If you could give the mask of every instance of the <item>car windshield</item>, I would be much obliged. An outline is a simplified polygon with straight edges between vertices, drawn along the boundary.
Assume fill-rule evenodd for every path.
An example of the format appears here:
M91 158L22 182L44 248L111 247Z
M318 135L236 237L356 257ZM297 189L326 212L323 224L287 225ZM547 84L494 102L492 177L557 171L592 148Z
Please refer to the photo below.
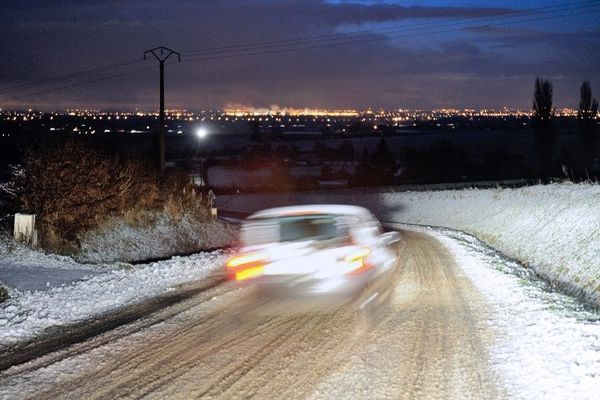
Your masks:
M278 242L288 242L308 240L328 240L345 237L349 235L348 225L335 216L331 215L319 215L309 216L304 215L300 216L293 216L270 219L255 220L246 224L242 229L241 238L244 245L257 245Z
M284 218L279 221L279 229L280 241L286 242L290 241L309 240L325 240L334 238L340 235L335 219L332 217L303 217Z

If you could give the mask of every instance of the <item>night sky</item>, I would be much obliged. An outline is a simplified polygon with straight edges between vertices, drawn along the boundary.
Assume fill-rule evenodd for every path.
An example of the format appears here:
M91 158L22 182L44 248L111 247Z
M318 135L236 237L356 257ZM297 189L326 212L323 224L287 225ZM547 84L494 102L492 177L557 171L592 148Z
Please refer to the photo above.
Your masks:
M537 0L445 1L206 0L154 1L3 0L0 4L0 60L0 107L7 109L35 107L40 109L91 108L107 110L155 110L158 106L158 65L154 59L142 60L143 50L164 45L182 53L183 62L166 65L167 107L196 110L237 105L336 108L498 108L504 106L530 109L534 80L538 76L553 80L557 107L577 107L580 82L590 79L596 97L600 97L600 1ZM539 10L525 15L507 13L533 8ZM89 71L71 78L64 76Z

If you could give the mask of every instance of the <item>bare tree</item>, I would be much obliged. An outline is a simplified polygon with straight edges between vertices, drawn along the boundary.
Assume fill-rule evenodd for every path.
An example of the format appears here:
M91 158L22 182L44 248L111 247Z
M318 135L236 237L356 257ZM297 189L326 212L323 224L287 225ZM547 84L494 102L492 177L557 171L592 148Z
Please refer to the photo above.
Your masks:
M598 130L595 119L598 111L598 101L592 95L592 89L589 81L585 80L580 87L580 98L578 116L580 120L581 136L581 143L582 147L581 154L583 158L583 165L588 176L591 174L598 174L597 165L594 164L594 160L598 157Z
M580 90L580 95L579 112L578 114L581 119L589 120L596 116L598 109L598 102L592 95L592 89L589 81L587 80L582 83Z
M547 178L552 175L553 159L553 151L557 133L552 120L553 114L553 86L550 81L541 78L537 78L535 84L533 106L534 117L533 121L534 135L534 141L536 160L536 174L542 178Z
M552 106L553 104L553 85L549 80L545 80L541 78L537 78L535 84L533 107L535 117L542 120L551 118L553 114Z

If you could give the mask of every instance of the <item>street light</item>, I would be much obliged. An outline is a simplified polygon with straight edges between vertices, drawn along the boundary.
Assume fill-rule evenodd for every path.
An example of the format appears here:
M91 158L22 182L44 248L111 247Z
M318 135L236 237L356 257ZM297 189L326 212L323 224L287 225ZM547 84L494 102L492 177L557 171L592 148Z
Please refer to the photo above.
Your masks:
M208 128L204 124L196 127L194 131L196 138L203 140L208 136L209 132ZM201 181L200 186L207 188L207 172L205 168L205 159L201 159L200 168L200 173ZM196 151L196 157L198 154L198 148Z
M195 132L196 136L200 139L204 139L208 134L208 129L207 131L206 127L198 127Z

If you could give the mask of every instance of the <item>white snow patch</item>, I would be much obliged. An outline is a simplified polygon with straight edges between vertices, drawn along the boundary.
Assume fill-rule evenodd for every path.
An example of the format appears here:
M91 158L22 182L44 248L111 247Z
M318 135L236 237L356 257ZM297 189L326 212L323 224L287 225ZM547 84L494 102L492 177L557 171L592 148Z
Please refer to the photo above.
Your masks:
M12 289L10 299L0 305L0 347L8 345L34 336L53 326L59 326L77 322L96 315L111 311L128 304L137 302L163 294L180 284L202 280L221 268L226 256L224 252L218 251L201 253L186 257L175 257L170 260L135 266L125 269L113 269L105 273L88 277L82 281L50 288L44 291L30 291L22 292Z
M70 257L45 252L39 249L33 248L15 241L12 238L5 235L0 235L0 269L2 265L21 266L29 267L30 266L37 266L50 268L73 269L82 269L97 270L105 266L93 264L78 263Z

